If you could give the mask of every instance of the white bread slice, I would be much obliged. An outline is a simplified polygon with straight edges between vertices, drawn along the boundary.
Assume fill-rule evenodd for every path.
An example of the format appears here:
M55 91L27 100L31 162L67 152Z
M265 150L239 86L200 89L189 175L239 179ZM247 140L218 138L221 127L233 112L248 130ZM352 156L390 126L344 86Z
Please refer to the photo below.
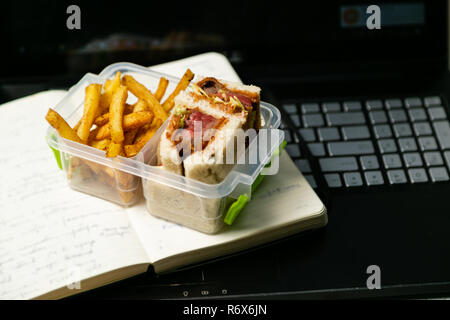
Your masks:
M159 157L158 162L160 162L166 170L181 175L183 174L183 168L181 160L177 150L170 139L166 135L166 129L161 135L159 146Z
M228 174L234 166L236 159L236 131L242 128L245 122L241 117L229 117L227 123L221 128L223 129L217 131L213 142L210 143L201 151L194 152L183 161L184 169L184 174L186 177L210 184L220 183ZM232 155L231 159L227 159L227 150L232 151Z
M243 111L239 113L230 114L221 109L219 104L213 103L206 99L196 99L197 96L186 92L181 92L174 101L182 106L183 102L189 108L198 108L200 112L219 118L224 117L228 120L221 129L217 131L213 141L211 142L201 151L194 152L183 161L184 171L185 176L205 183L214 184L221 182L227 175L233 167L236 159L234 156L231 162L231 164L227 164L226 151L232 148L235 156L235 134L237 130L242 128L247 118L247 112Z
M183 106L189 109L197 109L202 113L210 115L217 119L224 117L230 120L221 128L229 130L242 127L246 120L247 112L243 111L239 113L231 114L222 109L215 103L192 92L182 91L175 97L175 106ZM159 160L165 169L171 172L178 174L183 175L183 165L177 149L169 138L167 138L168 127L167 126L162 134L159 146ZM220 152L221 149L225 149L226 145L223 141L225 138L223 133L220 138L215 138L214 143L208 144L208 147L212 145L216 145L219 151L218 156L222 155L224 150ZM195 153L201 153L201 157L208 159L214 158L214 152L211 147ZM193 164L188 166L193 169L199 170L202 165L196 166L192 165L198 161L198 156L187 163ZM185 175L188 176L190 175L190 169L188 169L187 175L185 170ZM216 181L216 179L205 179L200 180ZM195 172L193 176L198 176ZM226 172L230 171L227 167ZM224 176L220 173L220 177ZM218 183L216 182L208 182L211 183Z
M260 95L261 89L260 87L253 85L245 85L241 83L237 82L233 82L220 79L217 79L220 83L224 85L227 90L248 93L252 95ZM197 75L195 79L195 83L197 83L208 77L206 77L201 75Z

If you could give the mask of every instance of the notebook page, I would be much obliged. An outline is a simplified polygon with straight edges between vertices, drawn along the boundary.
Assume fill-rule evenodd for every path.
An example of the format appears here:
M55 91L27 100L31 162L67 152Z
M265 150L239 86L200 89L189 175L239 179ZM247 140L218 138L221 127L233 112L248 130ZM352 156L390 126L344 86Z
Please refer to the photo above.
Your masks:
M280 170L277 175L266 176L257 189L249 202L231 227L226 226L219 234L209 235L151 216L142 205L126 209L134 227L152 263L164 258L191 251L237 240L245 241L245 239L264 232L270 229L288 225L303 220L307 220L319 215L323 215L324 206L287 154L283 151L280 157Z
M0 188L0 299L26 299L36 297L81 279L87 278L126 266L148 262L148 258L131 226L127 216L122 208L103 200L74 191L70 189L45 140L46 123L44 118L48 107L56 104L64 95L65 91L52 91L38 94L0 106Z

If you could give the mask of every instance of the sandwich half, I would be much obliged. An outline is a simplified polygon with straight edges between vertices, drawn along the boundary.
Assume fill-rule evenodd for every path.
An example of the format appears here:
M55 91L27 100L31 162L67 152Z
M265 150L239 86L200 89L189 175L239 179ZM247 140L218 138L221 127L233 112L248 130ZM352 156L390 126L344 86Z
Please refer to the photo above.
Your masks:
M175 107L165 130L162 134L159 149L160 162L166 170L200 181L211 184L219 183L225 178L234 165L236 159L238 131L244 132L251 128L257 133L261 126L259 106L260 100L260 88L255 86L248 86L207 77L209 78L202 78L195 84L191 84L190 89L181 92L175 99Z

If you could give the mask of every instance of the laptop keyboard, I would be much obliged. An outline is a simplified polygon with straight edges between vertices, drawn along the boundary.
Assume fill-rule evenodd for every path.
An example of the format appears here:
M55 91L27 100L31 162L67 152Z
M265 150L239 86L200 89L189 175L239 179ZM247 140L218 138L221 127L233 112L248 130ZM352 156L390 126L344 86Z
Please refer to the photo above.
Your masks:
M317 187L319 178L330 188L347 188L410 184L437 183L449 181L450 157L450 127L443 99L437 96L385 99L374 99L361 101L299 102L283 103L284 112L290 119L291 124L282 123L282 127L285 132L287 144L286 150L313 187Z

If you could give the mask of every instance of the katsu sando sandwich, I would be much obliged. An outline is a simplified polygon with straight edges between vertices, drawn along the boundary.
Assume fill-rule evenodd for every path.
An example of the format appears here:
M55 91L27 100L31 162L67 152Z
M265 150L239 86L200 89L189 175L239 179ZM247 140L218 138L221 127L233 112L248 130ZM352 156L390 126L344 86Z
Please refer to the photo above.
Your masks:
M234 166L234 161L230 162L226 150L236 152L236 135L239 130L242 132L252 128L257 132L261 128L260 109L260 88L216 79L211 77L199 79L196 84L191 84L190 89L181 92L175 99L175 107L168 124L161 137L159 148L159 159L164 169L196 180L211 184L220 183Z

